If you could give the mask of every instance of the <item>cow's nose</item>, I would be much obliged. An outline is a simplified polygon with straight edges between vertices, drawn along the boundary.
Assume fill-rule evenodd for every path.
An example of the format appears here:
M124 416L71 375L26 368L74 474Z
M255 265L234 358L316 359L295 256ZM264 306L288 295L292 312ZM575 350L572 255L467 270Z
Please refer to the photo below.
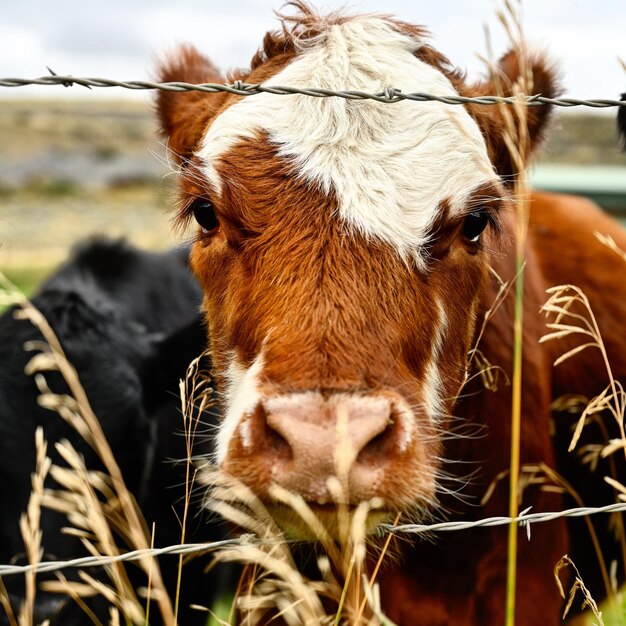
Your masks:
M276 439L276 433L286 444L287 450L276 458L274 468L276 482L308 499L321 503L332 501L328 488L328 478L335 475L348 488L350 501L357 501L373 497L376 484L384 470L385 449L389 446L394 433L391 402L385 397L339 394L325 398L316 393L273 397L264 401L262 410L256 414L266 422L266 433Z

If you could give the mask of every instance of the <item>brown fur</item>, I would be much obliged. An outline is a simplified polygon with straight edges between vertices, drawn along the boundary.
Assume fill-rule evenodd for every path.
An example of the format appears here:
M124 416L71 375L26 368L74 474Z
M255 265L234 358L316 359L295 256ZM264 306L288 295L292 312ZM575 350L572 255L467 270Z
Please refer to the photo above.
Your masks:
M266 400L317 391L324 399L346 392L357 398L391 397L389 427L364 448L356 463L378 474L369 482L350 474L352 502L376 496L384 497L388 511L422 511L436 501L459 520L507 514L508 488L504 480L484 506L471 506L435 489L442 472L458 475L479 470L462 494L476 505L494 479L509 467L511 389L503 381L495 392L485 390L477 378L456 398L464 377L468 351L475 343L484 315L496 298L498 284L489 273L490 266L507 282L515 278L513 211L499 198L490 207L493 223L477 245L461 237L461 220L450 218L445 201L431 237L429 271L419 271L402 261L390 247L351 232L333 216L338 201L299 179L262 133L235 145L215 167L226 184L218 199L204 183L191 155L213 118L239 98L233 95L161 95L159 105L163 130L178 153L190 157L194 176L181 176L181 195L186 203L198 195L212 199L221 227L207 235L199 234L192 263L205 291L204 303L219 388L226 388L226 368L234 352L242 366L249 367L263 350L264 360L260 390ZM626 363L622 327L626 314L626 293L617 256L593 237L595 227L609 234L626 250L626 233L585 200L535 193L531 199L531 226L526 248L521 461L561 468L588 504L599 491L576 460L562 452L572 421L561 422L552 436L550 402L564 393L598 394L608 382L597 354L586 352L554 369L551 362L573 343L538 344L546 325L539 313L547 287L572 281L587 291L604 335L617 378L626 378ZM447 534L435 543L398 544L403 557L380 575L383 608L397 625L494 625L503 623L506 570L506 528ZM585 529L562 520L534 526L530 544L520 530L517 623L523 626L560 624L561 601L552 579L552 569L563 554L573 550L587 584L599 598L603 593ZM275 481L314 500L313 479L325 478L311 462L303 476L293 471L293 450L272 426L264 399L249 416L251 444L235 431L222 468L247 483L263 500L270 501L268 486ZM270 78L298 54L298 41L318 35L325 25L346 18L336 15L321 21L307 6L297 3L300 16L283 20L283 30L267 35L249 70L238 77L257 83ZM509 375L512 370L514 301L510 292L489 322L479 347L489 361ZM506 179L516 172L502 138L504 123L499 107L468 106L484 134L495 168ZM447 315L437 360L445 417L436 425L424 414L424 380L438 326L438 302ZM214 68L194 51L184 48L180 60L166 64L162 78L184 80L213 76ZM492 93L490 81L470 86L439 52L425 45L417 54L446 74L463 95ZM534 74L534 91L550 96L559 92L555 76L543 58L527 61ZM561 495L529 487L522 503L536 511L561 509L567 503ZM549 118L549 107L528 109L529 150L537 147ZM520 59L510 51L499 64L504 93L510 93L519 73ZM411 407L417 428L407 448L400 445L403 417L393 412L404 401ZM303 430L327 429L337 416L331 411L303 411ZM597 529L607 556L616 553L603 519ZM454 437L463 428L482 429L482 438ZM397 28L423 34L423 29L396 22ZM498 189L484 189L484 196L498 196ZM478 198L467 210L481 206Z
M196 91L184 92L159 91L156 100L157 113L161 123L161 130L164 137L168 139L168 146L179 163L184 164L192 154L209 120L214 117L227 94L225 93L208 94ZM163 82L216 83L224 83L224 78L218 69L192 46L185 44L160 65L159 80Z

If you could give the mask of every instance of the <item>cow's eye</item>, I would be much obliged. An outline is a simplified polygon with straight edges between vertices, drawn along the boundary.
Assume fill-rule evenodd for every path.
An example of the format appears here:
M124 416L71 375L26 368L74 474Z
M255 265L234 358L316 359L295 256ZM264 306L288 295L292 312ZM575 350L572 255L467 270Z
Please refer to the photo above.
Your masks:
M462 233L470 242L474 243L478 242L480 236L487 226L490 220L488 211L484 210L478 210L468 214L465 218L462 225Z
M207 234L214 230L220 225L214 208L212 203L205 199L196 199L193 203L191 207L195 220L201 228L203 233Z

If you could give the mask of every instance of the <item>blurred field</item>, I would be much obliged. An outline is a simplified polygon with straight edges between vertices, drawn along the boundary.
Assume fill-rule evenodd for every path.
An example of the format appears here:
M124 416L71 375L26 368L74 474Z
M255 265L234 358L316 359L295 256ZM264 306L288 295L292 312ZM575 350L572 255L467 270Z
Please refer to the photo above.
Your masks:
M0 107L0 268L28 292L56 264L65 257L72 244L78 240L97 233L126 237L140 246L152 249L162 249L175 244L179 237L172 233L169 208L174 194L175 182L165 158L166 150L157 133L150 103L85 100L75 101L3 101ZM568 111L559 114L549 134L542 156L543 161L553 163L626 165L626 158L618 150L614 121L611 116L574 113Z
M173 194L173 177L168 177L169 168L161 162L166 152L158 139L149 104L118 102L5 102L0 107L0 135L2 142L0 153L0 269L27 292L55 265L66 256L69 248L77 241L94 234L125 237L146 249L165 249L178 241L171 229L169 210Z

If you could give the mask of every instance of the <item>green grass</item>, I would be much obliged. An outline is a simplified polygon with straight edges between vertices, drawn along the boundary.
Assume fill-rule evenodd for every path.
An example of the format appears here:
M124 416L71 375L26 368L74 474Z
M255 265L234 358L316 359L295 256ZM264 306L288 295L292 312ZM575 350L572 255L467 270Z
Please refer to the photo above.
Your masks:
M626 623L626 594L622 596L621 604L616 604L612 606L602 606L603 615L603 619L605 626L624 626ZM589 623L590 625L594 622L590 619Z
M21 267L19 268L13 268L3 271L6 277L21 291L28 296L32 294L40 283L50 274L53 268L45 267Z
M206 626L221 626L224 622L229 623L229 618L232 605L234 601L234 594L230 592L226 592L220 596L211 608L213 615L210 616L207 622Z
M28 296L32 295L39 285L52 271L54 267L21 267L1 270L5 277L9 279L21 292ZM0 303L0 316L9 307Z

